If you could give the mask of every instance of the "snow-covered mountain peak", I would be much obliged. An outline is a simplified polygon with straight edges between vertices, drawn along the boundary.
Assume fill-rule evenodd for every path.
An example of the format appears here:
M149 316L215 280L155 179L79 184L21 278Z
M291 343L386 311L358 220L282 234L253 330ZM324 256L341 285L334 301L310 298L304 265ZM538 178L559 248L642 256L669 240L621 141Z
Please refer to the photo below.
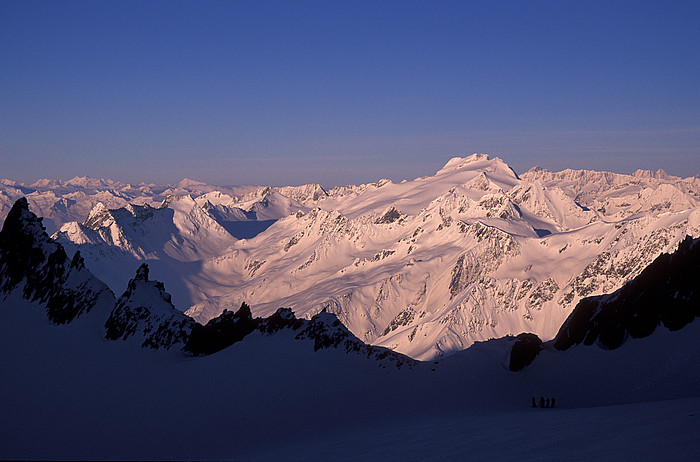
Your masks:
M95 230L101 227L110 226L114 221L114 217L110 214L109 210L102 202L98 202L92 209L83 224L86 227Z
M31 187L40 188L46 188L57 187L61 185L63 183L59 180L47 179L40 179L30 185Z
M470 156L464 157L454 157L447 162L444 167L437 172L436 176L442 175L456 171L472 171L494 173L515 179L519 179L517 175L511 167L506 164L503 160L497 157L491 157L486 154L479 154L475 153Z
M197 197L195 200L199 205L203 207L208 203L207 208L217 205L230 206L235 206L240 200L238 197L227 194L220 191L212 191L212 192L203 194L203 195Z
M129 186L122 183L118 183L110 179L92 178L88 176L77 176L65 182L63 182L62 186L66 187L70 186L83 189L100 189L100 188L104 189L116 186Z
M106 338L112 340L135 338L142 346L157 349L163 348L167 350L177 344L182 348L185 344L191 331L196 323L173 306L170 294L166 292L163 282L149 280L149 270L148 265L144 263L137 270L135 277L129 281L127 288L116 304L105 323Z
M4 179L0 179L0 184L2 184L6 186L15 187L20 186L22 185L18 182L14 180L6 179L2 178Z
M172 196L171 199L168 203L168 207L174 210L184 213L189 213L196 207L198 207L198 204L190 194L187 194L179 196Z
M477 162L486 162L490 160L490 156L486 154L481 154L475 153L469 156L463 157L456 156L450 159L438 173L440 172L452 170L466 167L470 164Z
M184 189L193 187L194 186L205 186L208 184L207 183L196 180L185 178L184 178L179 182L178 181L177 186Z
M323 187L318 184L307 184L299 186L290 186L274 188L283 195L304 205L311 203L314 203L328 196L328 192Z
M494 193L497 192L503 192L503 189L491 179L487 173L483 171L481 171L464 185L465 189Z
M666 173L663 169L659 169L655 171L651 170L637 169L632 175L633 177L638 178L651 178L661 180L677 180L681 178L671 176Z

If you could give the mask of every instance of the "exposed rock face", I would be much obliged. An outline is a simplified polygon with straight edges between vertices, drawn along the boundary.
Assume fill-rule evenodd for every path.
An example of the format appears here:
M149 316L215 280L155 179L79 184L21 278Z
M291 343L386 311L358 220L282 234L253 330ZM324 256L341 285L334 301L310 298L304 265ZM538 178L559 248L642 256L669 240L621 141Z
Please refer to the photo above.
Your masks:
M401 213L394 207L392 206L378 218L375 220L375 224L387 224L392 223L398 220L402 217Z
M539 352L543 349L542 342L537 335L529 333L522 333L517 336L510 352L509 370L514 371L518 371L532 363Z
M142 264L138 269L136 275L129 283L127 289L117 302L116 306L105 323L106 338L111 340L126 339L133 336L142 342L141 346L156 349L163 348L167 350L177 344L185 345L191 332L197 323L186 315L175 309L171 302L171 297L165 290L163 283L156 281L148 281L149 271L147 264Z
M304 320L296 318L293 312L290 308L280 308L275 313L261 321L261 322L258 328L262 333L268 334L272 334L283 329L290 329L297 330L304 324Z
M59 324L69 323L75 318L90 311L99 301L109 304L114 304L114 296L108 287L92 275L85 267L81 255L77 251L72 259L68 259L63 247L49 237L39 218L29 210L28 202L24 197L15 202L4 223L0 236L0 293L6 295L16 289L21 290L23 298L45 304L47 316L52 323Z
M648 336L661 324L671 330L679 330L700 314L700 239L687 238L679 244L678 250L672 254L662 254L637 277L612 294L586 298L580 301L559 331L554 344L556 349L565 350L577 344L591 345L595 343L603 348L614 349L622 345L628 337L639 338Z

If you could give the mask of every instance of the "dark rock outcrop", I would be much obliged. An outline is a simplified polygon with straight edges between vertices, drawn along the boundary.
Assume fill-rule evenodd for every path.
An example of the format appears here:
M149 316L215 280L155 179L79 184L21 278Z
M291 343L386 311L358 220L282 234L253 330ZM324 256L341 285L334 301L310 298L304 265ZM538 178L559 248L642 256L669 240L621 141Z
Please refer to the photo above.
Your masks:
M80 253L76 252L73 258L69 259L63 247L48 236L40 218L30 211L27 200L21 197L15 203L9 213L0 232L0 294L6 295L15 290L20 289L24 299L45 304L48 319L55 324L64 324L93 309L101 299L102 303L114 304L114 296L110 289L86 269Z
M394 207L392 206L384 212L380 217L375 220L375 224L387 224L395 222L401 219L403 214Z
M253 318L249 306L244 302L238 311L234 312L226 310L219 316L210 320L206 325L196 324L193 328L185 345L184 350L196 356L213 354L241 340L260 326L261 322L260 318Z
M288 329L297 330L304 324L304 320L296 318L293 312L290 308L280 308L272 315L264 319L262 319L258 328L263 333L268 334L272 334L283 329Z
M603 348L612 349L620 347L628 337L639 338L648 336L661 324L673 331L682 328L700 314L700 238L693 239L689 236L680 243L677 251L672 254L662 254L634 279L612 294L586 298L581 300L559 330L554 342L554 347L560 350L565 350L577 344L591 345L595 343Z
M193 328L185 345L184 350L194 355L207 355L215 353L241 340L256 331L264 335L273 335L285 330L294 331L296 340L313 340L314 351L332 348L345 350L378 360L386 360L399 367L405 364L414 365L416 361L408 357L385 348L368 345L357 338L339 321L335 315L324 311L314 316L309 320L298 319L290 308L281 308L267 318L253 318L247 304L243 303L240 309L234 313L227 310L203 326L198 324Z
M521 370L533 362L535 358L543 348L543 343L537 335L530 333L521 333L516 338L510 352L509 370L513 371L517 371Z

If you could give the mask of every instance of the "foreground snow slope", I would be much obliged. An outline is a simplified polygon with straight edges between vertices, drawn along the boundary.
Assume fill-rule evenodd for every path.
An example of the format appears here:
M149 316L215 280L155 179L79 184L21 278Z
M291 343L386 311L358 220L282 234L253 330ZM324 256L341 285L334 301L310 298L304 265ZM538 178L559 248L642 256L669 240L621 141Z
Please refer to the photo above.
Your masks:
M365 460L464 460L472 457L493 460L620 460L689 460L700 450L696 436L700 428L700 377L697 321L674 334L661 327L650 338L631 340L614 352L580 345L566 352L543 351L533 365L518 373L508 372L500 363L507 348L503 340L479 343L436 364L424 363L413 368L384 368L365 358L333 349L313 352L313 342L293 341L293 335L253 335L212 356L186 359L172 351L143 349L135 342L106 341L92 329L94 310L61 327L47 323L44 308L15 296L0 303L4 321L0 324L0 368L7 372L0 384L4 404L0 425L0 454L3 458L72 459ZM558 409L530 409L531 396L556 396Z

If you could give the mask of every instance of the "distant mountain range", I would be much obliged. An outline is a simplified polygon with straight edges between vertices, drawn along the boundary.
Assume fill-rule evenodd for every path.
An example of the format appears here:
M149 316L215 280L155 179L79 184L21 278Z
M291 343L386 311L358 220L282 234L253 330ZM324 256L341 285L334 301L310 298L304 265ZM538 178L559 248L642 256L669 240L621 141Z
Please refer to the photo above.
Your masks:
M637 275L661 253L673 251L685 236L700 237L700 177L678 178L659 172L639 171L632 175L568 170L553 173L536 167L519 176L500 159L476 155L452 159L437 174L399 183L383 180L376 183L325 190L319 186L222 188L186 179L174 186L129 185L109 180L78 178L65 182L44 179L30 186L3 179L0 189L0 209L8 211L15 199L26 195L30 209L45 217L44 224L71 257L79 250L87 268L116 293L122 293L140 265L147 262L153 275L168 287L174 306L202 323L248 303L253 316L270 317L281 307L291 308L296 316L310 320L321 311L334 314L362 342L386 347L420 360L449 355L479 341L530 331L546 341L553 338L580 298L614 292Z

